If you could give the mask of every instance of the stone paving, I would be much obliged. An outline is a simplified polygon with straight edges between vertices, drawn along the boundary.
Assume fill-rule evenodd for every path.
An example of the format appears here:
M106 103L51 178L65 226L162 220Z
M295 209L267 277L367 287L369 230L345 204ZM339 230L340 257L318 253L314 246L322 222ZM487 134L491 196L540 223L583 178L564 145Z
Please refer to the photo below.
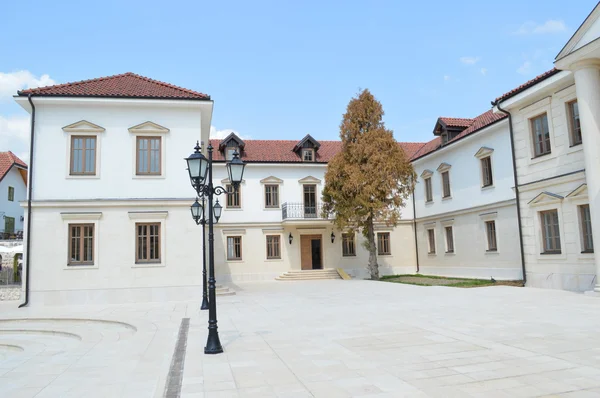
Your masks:
M167 391L180 391L182 397L522 397L552 396L571 397L600 397L600 298L567 292L499 286L471 289L428 287L368 281L325 280L321 281L269 282L236 285L237 296L218 297L219 329L225 353L213 356L203 355L207 332L207 311L198 311L199 303L155 303L128 305L55 307L16 309L15 303L0 303L0 397L164 397ZM190 318L180 388L167 389L173 354L182 347L180 329L183 318Z

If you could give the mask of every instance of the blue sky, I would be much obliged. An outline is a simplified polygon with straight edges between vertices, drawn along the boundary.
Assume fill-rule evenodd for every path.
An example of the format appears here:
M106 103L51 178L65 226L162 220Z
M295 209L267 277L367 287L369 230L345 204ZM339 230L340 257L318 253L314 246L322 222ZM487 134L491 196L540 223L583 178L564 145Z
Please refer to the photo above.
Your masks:
M338 139L338 127L348 101L361 88L369 88L382 103L386 112L385 121L400 141L428 141L437 116L473 117L487 110L492 99L540 73L550 69L555 56L596 4L594 0L562 1L432 1L254 1L116 1L6 2L0 19L0 148L26 156L27 114L12 102L10 95L15 89L53 82L60 83L121 73L129 71L210 94L215 101L213 124L218 135L232 129L248 139L299 139L308 133L319 139Z

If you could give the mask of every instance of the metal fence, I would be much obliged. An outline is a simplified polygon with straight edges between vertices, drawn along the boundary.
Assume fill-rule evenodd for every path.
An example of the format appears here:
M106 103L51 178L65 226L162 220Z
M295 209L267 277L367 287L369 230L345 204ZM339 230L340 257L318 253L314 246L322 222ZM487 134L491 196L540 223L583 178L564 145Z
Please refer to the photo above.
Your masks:
M286 203L288 202L282 204L282 220L291 219L324 219L321 214L322 210L322 204L308 205L303 204L305 203Z

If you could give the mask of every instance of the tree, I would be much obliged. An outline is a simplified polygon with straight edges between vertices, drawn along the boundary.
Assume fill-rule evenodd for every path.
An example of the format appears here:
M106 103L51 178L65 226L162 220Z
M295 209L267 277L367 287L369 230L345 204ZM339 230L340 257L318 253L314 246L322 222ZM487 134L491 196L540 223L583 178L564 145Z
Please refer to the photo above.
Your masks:
M329 215L333 216L333 223L339 229L360 230L366 239L366 246L369 252L368 269L372 280L379 279L379 267L377 261L377 251L374 228L376 223L384 223L388 226L396 226L400 216L400 211L414 188L415 173L403 150L393 137L393 132L385 128L382 118L384 114L383 107L366 88L349 102L340 127L340 136L342 143L342 150L329 162L325 177L325 186L323 190L323 216Z

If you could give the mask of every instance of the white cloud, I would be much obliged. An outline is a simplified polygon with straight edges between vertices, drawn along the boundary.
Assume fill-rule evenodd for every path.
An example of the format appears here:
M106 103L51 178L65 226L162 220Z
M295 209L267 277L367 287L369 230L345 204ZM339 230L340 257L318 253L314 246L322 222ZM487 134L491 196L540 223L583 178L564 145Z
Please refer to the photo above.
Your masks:
M485 76L486 74L487 76L487 68L481 68L480 70L481 74Z
M542 34L548 34L562 32L567 30L565 23L561 20L554 20L550 19L545 22L542 25L532 21L525 22L514 34L519 35Z
M475 64L480 61L481 58L478 56L475 57L471 56L460 57L460 62L466 65L471 65Z
M38 78L30 72L26 70L16 71L17 72L6 73L0 72L0 102L8 102L15 94L16 96L18 90L52 85L57 83L49 77L49 75L45 74Z
M232 129L228 129L218 130L215 126L211 126L210 131L210 138L213 139L222 139L228 136L229 134L234 133L239 137L242 139L250 139L250 137L245 135L242 135L238 132Z
M532 64L530 61L526 61L517 69L517 73L524 75L530 74L532 68Z
M4 117L0 115L0 151L6 151L10 150L26 162L29 160L28 149L30 122L29 115L19 115Z

